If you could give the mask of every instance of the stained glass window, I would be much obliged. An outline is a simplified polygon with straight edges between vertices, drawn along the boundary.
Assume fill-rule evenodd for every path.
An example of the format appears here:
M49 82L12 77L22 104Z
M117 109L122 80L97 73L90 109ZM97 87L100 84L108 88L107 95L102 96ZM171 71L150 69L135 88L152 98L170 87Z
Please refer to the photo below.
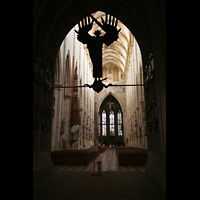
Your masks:
M115 132L114 119L114 113L111 109L109 116L110 122L110 136L115 136Z
M106 114L105 110L103 110L102 115L102 136L106 136Z
M110 124L114 124L114 113L111 109L110 114L109 118L110 116Z
M118 112L118 124L121 124L122 122L122 117L120 109Z
M122 136L122 134L121 125L118 125L118 136Z
M102 136L106 136L106 125L102 125Z
M106 114L105 110L103 110L102 115L102 124L106 124Z
M118 136L122 136L122 115L120 110L119 110L117 115L118 121Z
M114 130L115 132L114 125L110 125L110 136L115 136L115 133Z
M100 119L100 114L99 116L99 137L101 134L101 125L100 122L101 124Z

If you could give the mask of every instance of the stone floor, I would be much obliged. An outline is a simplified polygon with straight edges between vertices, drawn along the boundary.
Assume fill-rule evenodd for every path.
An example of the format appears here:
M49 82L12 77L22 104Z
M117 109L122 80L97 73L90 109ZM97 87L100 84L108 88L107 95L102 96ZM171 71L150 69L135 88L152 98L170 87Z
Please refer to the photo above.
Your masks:
M117 159L114 149L109 149L98 157L95 161L102 160L102 176L92 176L93 166L93 161L87 166L54 166L54 173L51 175L33 184L33 200L91 200L133 200L166 200L166 193L158 188L145 174L145 167L123 166L118 166ZM96 163L95 171L97 172L97 165Z

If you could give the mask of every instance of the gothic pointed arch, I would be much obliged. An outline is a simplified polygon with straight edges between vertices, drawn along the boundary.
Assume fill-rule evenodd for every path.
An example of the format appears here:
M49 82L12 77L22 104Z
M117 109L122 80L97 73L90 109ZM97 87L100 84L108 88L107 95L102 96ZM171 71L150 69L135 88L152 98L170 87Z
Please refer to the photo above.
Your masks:
M97 110L99 110L102 103L106 98L107 97L110 95L111 95L117 100L121 107L122 112L124 112L126 109L124 105L114 92L109 92L105 94L101 99L101 100L97 106Z
M100 143L107 145L122 145L124 141L123 126L123 113L119 102L111 93L109 94L108 94L102 102L99 109L99 139Z

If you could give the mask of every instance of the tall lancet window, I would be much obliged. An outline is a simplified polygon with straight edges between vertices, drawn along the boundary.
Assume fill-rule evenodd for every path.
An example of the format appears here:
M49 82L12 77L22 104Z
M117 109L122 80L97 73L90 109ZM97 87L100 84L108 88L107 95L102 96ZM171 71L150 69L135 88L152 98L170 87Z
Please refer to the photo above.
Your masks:
M100 117L101 115L99 113L99 136L101 136L101 121Z
M110 122L110 136L115 136L115 132L114 123L114 113L111 109L109 116Z
M119 110L117 115L118 119L118 136L122 136L122 115L120 110Z
M103 110L102 115L102 136L106 136L106 114L105 110Z

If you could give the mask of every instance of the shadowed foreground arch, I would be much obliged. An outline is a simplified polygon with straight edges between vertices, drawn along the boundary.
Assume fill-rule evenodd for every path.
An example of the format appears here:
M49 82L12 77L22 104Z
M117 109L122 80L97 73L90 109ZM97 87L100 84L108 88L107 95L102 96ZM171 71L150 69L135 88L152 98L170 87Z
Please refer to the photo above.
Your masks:
M78 0L63 1L43 0L35 0L33 3L33 66L34 68L35 58L39 57L42 62L44 70L50 69L52 76L52 82L54 82L54 72L56 57L58 51L63 40L69 31L73 28L75 24L85 16L88 12L92 13L99 10L110 14L118 18L133 34L137 41L141 51L143 63L143 69L146 65L151 52L154 57L154 79L149 83L149 87L145 91L145 105L151 106L153 99L156 99L156 106L158 123L158 127L147 132L149 154L147 163L145 168L147 176L154 181L154 183L164 190L166 190L166 101L166 38L166 0L125 0L121 1L105 0L98 1L88 0L76 1ZM52 164L50 156L50 147L52 119L53 90L47 90L43 79L43 83L39 83L33 79L33 101L34 119L37 126L34 127L34 137L36 141L34 144L33 159L33 181L39 180L47 176L53 172ZM45 142L41 143L42 138L45 138Z
M97 11L101 11L109 13L113 15L118 18L121 22L125 24L132 33L136 39L140 47L143 56L146 53L145 49L149 46L148 48L151 48L151 34L152 29L151 22L155 22L159 20L161 24L164 20L162 16L164 13L165 6L164 1L150 1L146 0L136 1L137 0L129 1L125 1L115 2L111 0L103 0L98 2L90 0L74 1L76 0L68 1L46 1L48 0L42 2L35 5L36 9L33 15L34 17L34 37L43 47L47 49L51 56L55 59L56 54L63 40L67 34L88 12L92 13ZM160 28L164 28L164 26Z

